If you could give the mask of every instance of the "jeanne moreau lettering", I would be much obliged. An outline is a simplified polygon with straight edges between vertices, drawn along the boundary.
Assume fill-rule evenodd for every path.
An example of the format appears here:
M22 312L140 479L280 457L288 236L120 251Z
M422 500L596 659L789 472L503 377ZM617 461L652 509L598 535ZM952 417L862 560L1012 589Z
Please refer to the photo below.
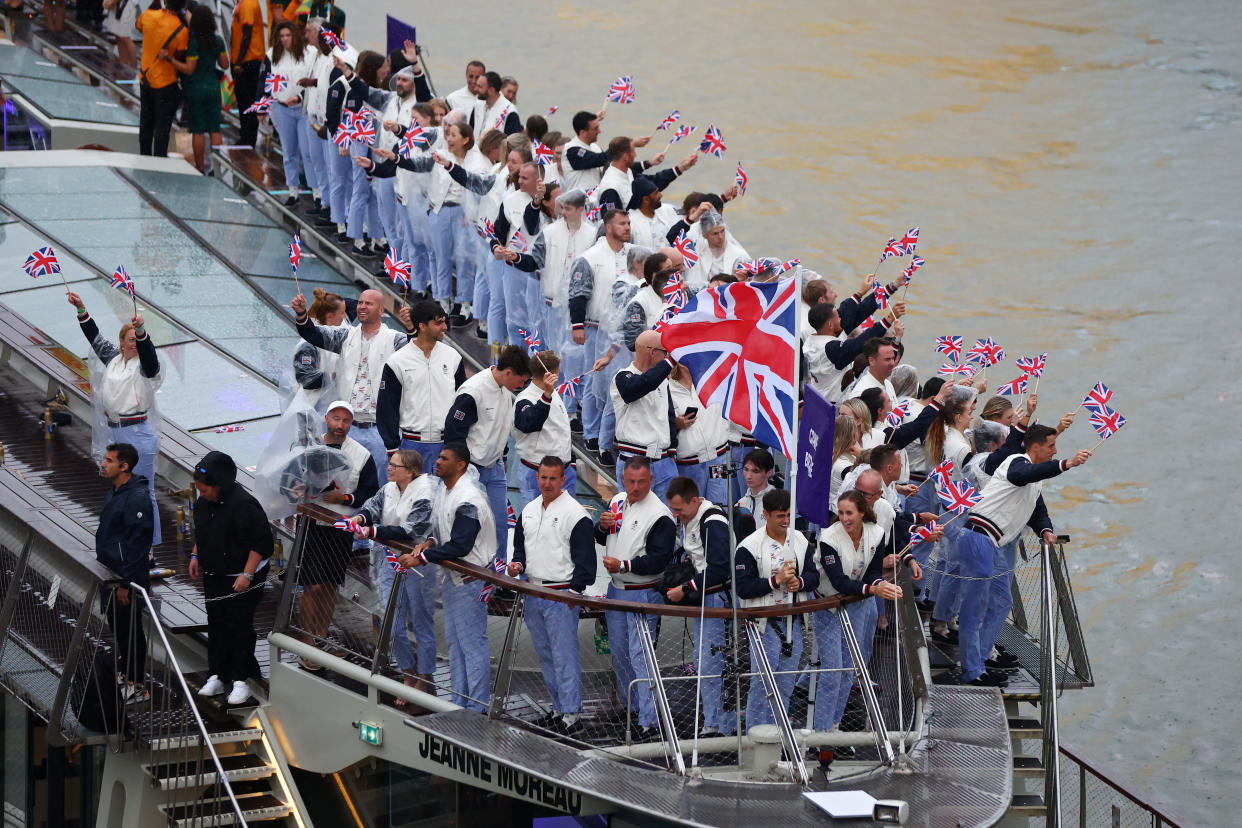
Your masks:
M499 764L486 757L425 732L419 748L420 756L449 770L478 780L502 792L571 814L580 814L582 806L581 794L563 786L537 778L523 771Z

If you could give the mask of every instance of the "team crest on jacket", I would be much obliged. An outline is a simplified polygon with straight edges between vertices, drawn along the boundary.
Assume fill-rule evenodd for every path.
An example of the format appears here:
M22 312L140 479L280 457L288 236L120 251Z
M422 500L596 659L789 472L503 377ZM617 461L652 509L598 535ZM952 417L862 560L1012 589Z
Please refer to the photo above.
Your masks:
M829 555L824 558L826 564L831 565L836 563L836 556L832 555Z
M380 390L385 390L386 386L386 380L381 379L380 385L379 386Z
M301 364L306 365L311 365L313 360L311 355L304 355L300 357Z
M453 419L460 421L464 421L465 412L459 409L453 412Z

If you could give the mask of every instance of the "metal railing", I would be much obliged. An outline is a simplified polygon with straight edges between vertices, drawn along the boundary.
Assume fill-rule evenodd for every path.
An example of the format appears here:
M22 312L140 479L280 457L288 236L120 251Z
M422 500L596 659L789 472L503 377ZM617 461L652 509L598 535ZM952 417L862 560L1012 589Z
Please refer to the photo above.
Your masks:
M1080 828L1180 828L1183 824L1170 817L1128 786L1101 772L1063 743L1060 747L1056 775L1060 777L1061 794L1059 811L1060 825Z
M907 751L917 744L929 679L924 639L911 589L890 607L898 634L877 634L874 621L856 632L847 619L842 636L855 663L832 669L816 662L809 620L815 611L837 610L859 599L819 598L793 606L744 609L625 602L542 588L486 569L451 561L392 576L384 555L349 549L351 535L329 527L340 516L317 506L301 507L271 644L353 680L363 676L368 685L429 710L451 708L449 700L566 741L685 774L705 755L703 768L734 767L756 779L772 779L771 768L758 762L763 751L751 737L734 732L751 693L760 692L764 720L775 722L781 743L776 746L784 778L811 785L813 773L804 763L808 747L856 746L849 772L858 773L893 763L896 745ZM454 686L449 661L437 656L432 671L393 664L394 643L415 646L397 613L397 591L447 586L452 575L483 582L497 589L486 611L486 631L492 669L479 699ZM570 608L576 618L582 700L580 724L571 737L550 722L555 711L528 624L533 600ZM721 667L701 678L720 678L714 721L708 721L707 692L698 692L698 653L695 635L700 620L721 622L726 630ZM815 730L812 715L815 690L795 686L811 674L823 679L847 671L851 678L830 684L849 697L839 730ZM786 641L779 668L752 645L754 621L765 618L799 619L797 639ZM619 630L607 628L629 618L635 674L620 681L613 665ZM434 599L437 654L444 653L446 633L464 623L453 603ZM635 721L656 732L639 740ZM318 582L326 578L332 596L326 603ZM390 542L391 551L399 555L409 548ZM342 556L353 561L342 576ZM374 565L369 577L357 569Z

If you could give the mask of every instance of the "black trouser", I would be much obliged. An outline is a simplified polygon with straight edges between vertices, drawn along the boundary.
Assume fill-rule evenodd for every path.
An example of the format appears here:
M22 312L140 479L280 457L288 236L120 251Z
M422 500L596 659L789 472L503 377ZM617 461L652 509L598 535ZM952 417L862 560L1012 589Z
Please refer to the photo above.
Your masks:
M174 82L168 86L156 89L150 87L145 83L140 83L140 110L139 143L140 154L166 157L172 124L181 99L181 94L178 84Z
M251 587L242 593L232 592L236 576L204 574L204 583L208 629L208 653L210 673L217 676L227 686L234 681L263 678L254 654L257 638L254 627L255 610L263 595L263 586L267 568L258 571Z
M122 673L129 681L141 683L144 679L146 670L147 644L139 600L133 591L129 589L130 601L128 605L122 605L116 598L116 588L105 589L101 597L102 609L115 636L114 651L117 672Z
M262 66L262 61L251 61L233 66L233 73L235 97L237 102L240 122L239 144L253 147L256 143L259 123L257 113L245 114L245 110L251 106L257 99L260 70Z

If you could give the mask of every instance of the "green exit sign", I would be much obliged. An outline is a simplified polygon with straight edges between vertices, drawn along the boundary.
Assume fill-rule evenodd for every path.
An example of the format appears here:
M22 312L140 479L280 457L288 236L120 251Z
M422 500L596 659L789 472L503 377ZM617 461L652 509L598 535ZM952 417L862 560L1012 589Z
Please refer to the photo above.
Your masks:
M358 734L360 740L369 745L376 746L380 746L382 742L382 728L380 725L366 722L358 722Z

